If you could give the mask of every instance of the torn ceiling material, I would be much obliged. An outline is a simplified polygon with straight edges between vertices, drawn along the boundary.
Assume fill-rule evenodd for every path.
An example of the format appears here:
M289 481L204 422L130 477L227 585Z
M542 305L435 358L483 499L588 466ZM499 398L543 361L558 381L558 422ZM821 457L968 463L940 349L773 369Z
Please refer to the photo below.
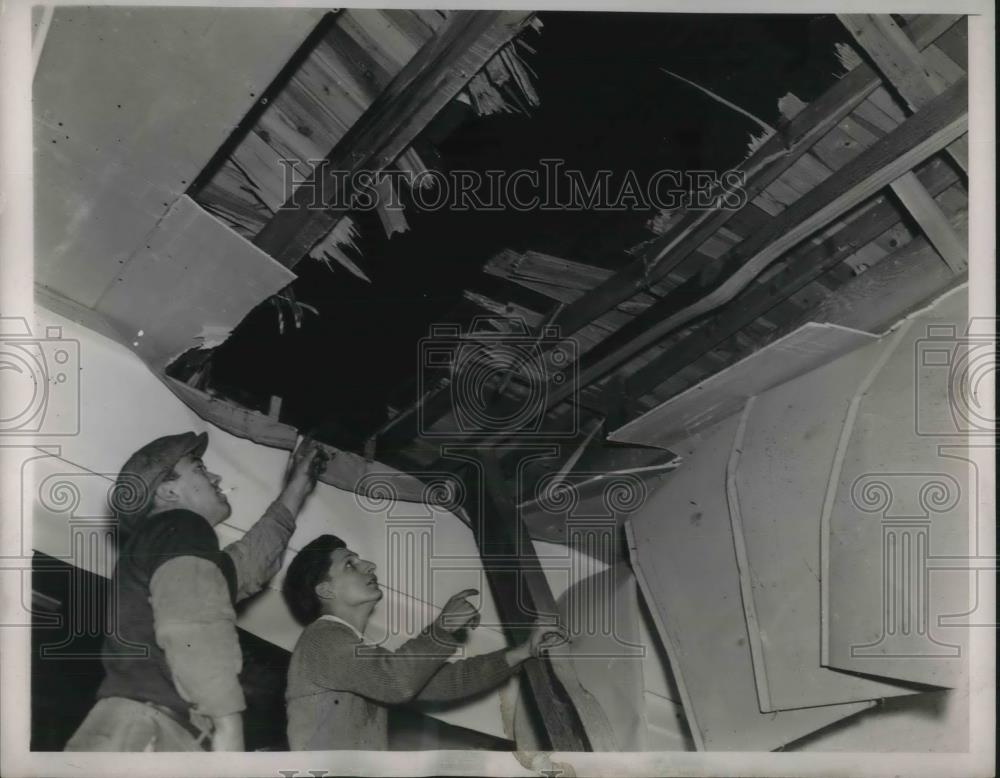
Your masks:
M349 209L339 207L329 212L313 207L318 186L328 204L349 203L350 193L337 188L353 182L341 174L362 170L372 174L392 164L419 184L428 169L423 153L412 145L428 122L455 96L473 94L471 102L482 116L493 111L484 109L485 96L494 105L506 100L537 104L538 100L522 60L515 50L514 37L526 23L539 30L541 23L528 12L425 11L410 9L347 9L328 15L291 68L276 82L192 186L192 195L209 211L290 268L326 237ZM358 276L357 261L342 259L342 252L325 252ZM386 227L388 235L403 228L400 211Z
M552 375L540 392L545 398L545 418L532 428L557 434L575 414L634 418L808 322L814 313L836 307L841 292L853 294L867 274L880 275L879 267L898 267L890 319L926 302L966 277L966 267L947 263L929 236L960 231L967 198L963 172L947 151L965 135L968 96L959 44L966 36L965 21L959 16L916 16L902 30L946 89L909 116L897 103L892 83L862 60L809 105L787 98L777 133L762 141L739 168L746 177L741 207L673 212L659 226L662 234L632 249L634 260L618 267L581 269L571 258L548 257L534 252L506 252L487 262L486 272L507 282L499 291L468 290L463 309L471 318L478 314L527 322L543 353L552 348L540 334L547 325L557 329L561 341L580 335L576 361ZM401 465L431 466L435 453L423 443L421 429L449 430L454 440L475 441L475 432L463 435L454 416L452 383L443 380L438 388L410 393L413 402L372 432L376 451ZM526 402L522 382L507 373L490 377L498 398L488 410L492 417L508 418ZM908 278L905 258L917 247L929 247L942 268ZM912 170L921 193L907 202L921 213L918 220L888 185ZM879 310L882 297L876 283L867 289L871 302L851 301L853 307ZM521 288L553 299L548 310L527 304ZM508 437L515 441L523 430L512 428Z
M94 305L95 310L107 317L126 338L132 335L135 352L154 370L161 371L180 354L191 348L209 349L219 344L254 306L289 284L296 276L256 247L221 224L186 195L175 201L105 292Z
M35 195L35 282L90 308L97 303L185 190L321 16L316 9L282 9L62 7L55 10L33 84Z

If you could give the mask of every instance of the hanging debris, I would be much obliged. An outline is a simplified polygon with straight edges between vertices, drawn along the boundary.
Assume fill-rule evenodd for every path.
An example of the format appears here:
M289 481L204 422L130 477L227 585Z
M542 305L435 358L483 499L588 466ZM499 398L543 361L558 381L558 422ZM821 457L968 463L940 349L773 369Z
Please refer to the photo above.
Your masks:
M532 82L537 75L517 51L519 43L526 52L534 53L534 48L518 39L513 43L505 45L497 54L488 61L483 69L470 80L468 87L459 97L470 104L479 116L484 116L504 112L517 112L528 114L530 108L540 106L540 98ZM532 23L534 29L540 29L540 21L537 26Z
M376 207L376 212L386 233L386 237L391 238L393 234L405 232L409 229L401 201L391 179L386 177L380 179L375 187L378 197L378 203Z
M722 97L709 89L671 71L661 67L662 71L670 76L687 84L699 90L714 100L726 106L748 118L764 129L766 133L773 134L777 131L774 128L747 110Z
M301 328L305 312L310 312L318 316L319 312L315 307L297 300L293 288L290 286L269 298L269 302L276 308L278 323L279 333L283 335L286 327L286 319L290 320L296 329Z
M343 216L332 229L311 251L309 256L326 264L329 269L334 270L330 262L336 262L360 279L370 283L372 281L357 264L345 253L344 249L349 248L361 255L356 242L359 232L355 222L350 216Z
M863 63L863 60L854 47L849 44L839 42L835 44L835 53L837 58L845 73L849 72ZM835 74L838 78L845 74Z

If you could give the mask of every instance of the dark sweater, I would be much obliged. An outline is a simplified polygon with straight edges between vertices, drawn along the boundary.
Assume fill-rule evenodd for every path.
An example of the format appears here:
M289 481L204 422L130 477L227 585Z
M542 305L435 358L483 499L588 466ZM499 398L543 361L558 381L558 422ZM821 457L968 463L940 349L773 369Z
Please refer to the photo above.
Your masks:
M174 710L185 720L190 706L177 692L165 654L156 639L153 610L150 600L150 580L161 565L177 557L198 557L218 566L226 580L231 601L236 604L237 574L233 559L221 550L214 530L204 518L188 510L172 510L153 516L141 525L121 550L113 577L113 589L118 599L111 613L116 620L115 635L105 641L103 662L106 676L98 691L98 697L122 697L159 704Z
M501 650L452 663L444 661L455 651L455 644L437 641L427 631L407 642L395 652L364 644L350 626L322 617L307 627L298 640L291 659L286 696L288 716L288 737L291 750L386 750L388 746L387 729L387 706L415 701L438 702L460 700L498 686L513 673Z

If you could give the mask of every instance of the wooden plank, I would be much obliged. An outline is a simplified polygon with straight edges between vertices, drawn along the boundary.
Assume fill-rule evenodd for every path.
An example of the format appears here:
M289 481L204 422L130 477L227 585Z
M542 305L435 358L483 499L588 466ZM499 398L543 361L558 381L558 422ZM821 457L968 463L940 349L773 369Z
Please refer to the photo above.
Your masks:
M927 304L933 299L967 280L968 272L956 275L940 261L940 256L923 238L917 237L867 271L852 279L808 314L810 320L833 323L874 333L882 333L906 315ZM958 213L955 218L956 229L965 229L967 215ZM802 321L790 323L789 328L799 325Z
M748 398L818 367L845 353L875 340L875 336L855 330L827 325L807 324L793 333L766 346L748 357L614 431L608 435L608 440L669 448L675 443L700 431L739 411Z
M475 455L453 452L451 456L479 463L466 481L468 488L465 505L480 553L483 567L508 639L512 642L523 640L530 626L540 614L557 615L557 606L542 572L534 548L513 507L502 492L506 479L500 474L494 451L485 451ZM551 748L560 751L587 751L591 745L577 709L567 698L566 692L547 660L530 659L523 666L522 677L539 714Z
M841 20L861 46L866 50L912 111L917 110L946 88L948 82L927 64L924 58L890 17L867 15L840 15ZM931 197L919 184L910 173L891 184L894 192L951 269L957 274L968 264L968 246L951 228L946 217ZM967 146L951 144L948 151L967 174L968 169Z
M965 293L957 290L896 329L882 355L851 400L828 481L823 513L822 549L823 665L837 669L946 687L960 683L965 671L969 630L961 617L973 612L968 569L960 569L970 549L969 522L977 499L970 492L970 471L965 452L969 438L956 427L951 359L961 366L968 317Z
M968 267L968 244L952 227L947 216L932 196L919 182L911 172L892 183L893 191L920 227L924 234L953 273L959 274Z
M598 379L650 346L678 327L732 300L759 273L781 255L938 151L967 130L967 86L963 81L956 84L794 204L755 235L749 237L701 275L687 282L588 353L574 370L576 381L567 381L564 373L547 399L548 408L563 401L576 392L576 384L584 386Z
M363 94L368 97L369 102L373 102L388 85L396 74L395 70L388 69L381 63L373 58L372 54L361 45L339 25L334 25L326 32L325 41L328 49L322 49L325 55L333 57L339 71L343 65L343 71Z
M928 67L921 52L888 14L880 15L840 14L838 17L858 43L868 54L911 111L916 112L948 87L947 82L936 72ZM963 170L968 174L968 161L967 148L962 145L948 148L948 153Z
M387 37L383 25L372 25L368 19L364 19L364 11L370 11L374 9L346 9L337 15L337 26L353 39L382 70L393 75L399 73L417 49L399 36Z
M667 274L681 261L732 218L734 210L722 209L714 211L679 214L673 229L651 242L639 258L585 297L561 312L557 322L567 336L601 314ZM851 111L881 83L877 73L865 63L854 69L782 127L781 131L764 143L740 168L748 173L745 189L748 201L752 201L819 138ZM918 48L924 48L962 17L923 16L907 29Z
M323 182L326 198L332 198L338 185L338 172L362 170L377 171L389 164L406 148L440 109L455 96L495 52L515 35L530 12L457 12L451 15L446 26L410 60L330 153L320 179L314 176L311 183ZM254 240L257 245L284 265L291 267L329 230L346 209L317 209L312 201L316 193L309 185L302 185L289 199L284 206ZM349 198L340 196L341 203Z
M751 168L750 192L761 190L807 150L882 83L873 69L862 64L843 77L827 92L798 114L779 135L771 139L748 160L743 169ZM560 312L555 321L563 336L567 336L657 279L666 278L671 269L667 265L650 268L649 261L678 235L673 229L669 234L649 243L639 259ZM690 225L678 218L678 229L686 233L682 244L675 241L671 250L685 256L730 219L737 212L723 211L712 214L700 213ZM963 17L957 16L923 16L915 22L911 31L918 48L924 48ZM409 414L406 425L394 425L386 434L383 444L390 448L412 438L417 432L413 425L417 414ZM451 398L447 392L440 392L422 402L425 418L433 419L448 412ZM749 203L736 219L752 217L751 224L763 214ZM685 301L704 292L697 285L689 283L680 295ZM710 215L712 221L700 222ZM793 150L789 153L786 144Z
M968 248L965 242L951 227L945 214L918 180L912 171L904 174L890 185L894 193L941 255L946 264L955 272L961 272L968 263ZM856 123L846 120L839 128L857 144L863 148L870 145L876 138Z
M221 144L187 190L187 194L202 203L201 193L203 188L216 180L218 172L230 158L234 151L257 125L260 118L270 105L280 94L293 75L304 65L315 58L315 51L321 45L328 30L334 26L336 13L329 12L324 14L317 24L268 85L262 91L252 94L256 99L250 108L237 124L225 142Z
M629 521L629 543L633 567L666 649L689 724L698 750L770 751L844 717L865 709L869 703L854 703L782 712L761 713L758 705L725 488L726 464L731 451L739 418L732 417L679 448L685 462Z
M875 699L915 693L917 689L829 670L819 666L820 632L820 550L817 541L827 480L850 398L885 347L882 341L870 344L806 374L758 395L749 411L741 445L733 445L737 461L731 489L739 511L731 511L745 608L761 710L769 711Z
M954 26L939 37L935 45L963 70L968 71L968 52L969 46L967 24L963 23Z
M564 649L555 651L550 661L570 694L582 692L582 699L576 702L578 708L586 706L602 712L615 751L644 750L646 738L646 724L642 656L654 649L641 642L639 625L640 615L637 586L634 576L626 563L622 563L577 582L559 596L557 603L561 622L566 625L572 640Z
M279 161L281 157L276 150L255 132L251 131L233 151L230 164L234 164L248 175L255 185L255 190L261 201L269 208L272 213L278 209L284 201L286 194L284 187L284 169ZM227 180L217 175L212 181L221 185ZM209 198L200 197L197 199L212 202Z

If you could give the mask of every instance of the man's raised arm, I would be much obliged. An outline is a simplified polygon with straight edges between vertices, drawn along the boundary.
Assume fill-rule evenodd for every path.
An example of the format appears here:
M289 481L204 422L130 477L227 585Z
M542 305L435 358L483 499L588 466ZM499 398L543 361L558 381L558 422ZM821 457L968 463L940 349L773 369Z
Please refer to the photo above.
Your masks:
M328 459L326 452L312 440L306 439L294 450L285 484L277 499L270 505L262 516L241 539L230 544L223 549L233 560L237 574L237 601L241 600L259 591L280 569L281 561L289 540L295 529L296 519L306 498L311 492Z

